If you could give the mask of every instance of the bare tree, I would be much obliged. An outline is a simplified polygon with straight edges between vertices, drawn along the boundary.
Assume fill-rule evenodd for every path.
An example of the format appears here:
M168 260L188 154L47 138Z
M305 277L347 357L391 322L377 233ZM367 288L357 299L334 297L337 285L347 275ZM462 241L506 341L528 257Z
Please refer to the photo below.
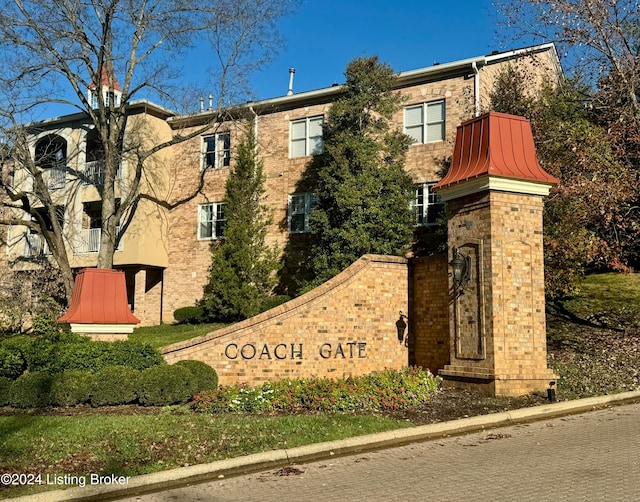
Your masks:
M615 92L624 95L629 112L627 119L635 123L636 129L640 130L640 18L640 3L636 0L498 0L495 4L501 17L501 26L508 28L504 32L508 37L529 41L552 41L558 43L565 54L565 60L574 72L585 77L594 85L606 83L609 76L616 82Z
M162 150L201 134L225 116L225 108L245 94L247 73L267 61L279 44L275 22L291 8L291 2L286 0L214 0L207 2L176 0L0 0L0 50L3 60L3 70L0 75L0 144L5 180L9 170L26 172L31 184L3 182L0 203L14 212L0 213L0 224L22 224L42 235L60 269L69 299L73 282L61 225L57 216L59 202L52 195L42 167L56 148L34 152L32 139L42 107L53 104L71 106L87 116L94 127L103 165L99 189L101 201L101 235L97 266L112 269L117 240L117 226L122 219L131 218L143 194L145 168L153 157ZM209 74L217 77L215 87L216 111L207 124L186 134L176 134L165 142L150 141L142 131L131 127L128 111L133 101L143 97L165 106L180 107L179 97L186 94L187 87L181 79L180 53L196 44L207 47L201 58L210 65ZM116 177L124 157L133 168L125 194L116 195ZM94 89L93 99L86 89Z

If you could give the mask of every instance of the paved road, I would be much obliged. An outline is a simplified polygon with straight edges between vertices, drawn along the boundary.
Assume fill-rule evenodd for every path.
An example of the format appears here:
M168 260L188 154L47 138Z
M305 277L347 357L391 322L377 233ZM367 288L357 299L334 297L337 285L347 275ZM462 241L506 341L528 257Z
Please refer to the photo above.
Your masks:
M583 414L493 430L323 461L238 477L127 499L142 502L205 501L225 502L242 501L287 502L320 501L510 501L640 501L640 404L632 404Z

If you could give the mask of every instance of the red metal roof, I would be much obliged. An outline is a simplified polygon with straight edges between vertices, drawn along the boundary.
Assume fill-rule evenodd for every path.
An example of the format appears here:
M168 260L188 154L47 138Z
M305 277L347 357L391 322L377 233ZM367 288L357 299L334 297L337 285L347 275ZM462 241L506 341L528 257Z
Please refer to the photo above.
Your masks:
M66 313L58 319L58 323L94 324L137 324L141 322L133 315L128 307L125 276L124 272L114 270L89 268L80 271L76 277L70 306Z
M551 184L557 184L559 180L542 169L537 160L535 147L529 121L522 117L494 112L489 112L476 118L467 121L458 126L452 164L447 174L434 188L441 188L485 175Z
M109 87L109 79L106 68L103 65L101 73L101 87ZM113 89L117 91L121 90L119 83L116 77L114 75L113 82ZM90 89L94 89L96 86L95 82L93 82L89 85Z

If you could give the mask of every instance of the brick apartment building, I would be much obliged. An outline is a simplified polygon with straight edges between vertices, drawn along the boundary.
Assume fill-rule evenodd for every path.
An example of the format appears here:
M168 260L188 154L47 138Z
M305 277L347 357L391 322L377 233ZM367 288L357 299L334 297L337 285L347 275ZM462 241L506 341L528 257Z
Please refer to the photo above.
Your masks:
M122 233L113 266L126 272L129 302L136 316L148 325L172 321L174 309L194 304L201 297L210 262L210 243L218 238L225 218L223 201L226 179L233 166L236 147L246 127L253 127L257 135L260 156L264 163L266 203L273 211L273 222L268 231L268 240L283 249L288 245L304 246L308 230L308 216L314 197L299 184L311 156L323 150L322 123L332 102L341 92L340 85L328 88L248 103L234 110L234 119L220 123L213 129L191 140L162 151L153 158L143 187L162 200L176 201L195 190L204 169L204 190L189 202L170 210L148 201L141 202L133 219ZM404 107L394 116L394 122L415 140L407 153L406 168L416 185L416 225L433 225L439 202L431 188L440 178L441 161L451 156L457 125L487 109L495 77L509 65L517 65L529 75L532 91L540 87L545 79L556 81L561 72L554 45L546 44L518 50L476 57L401 73L397 77L396 89L405 99ZM100 232L100 158L93 149L93 128L87 115L80 113L38 123L31 145L36 163L40 160L51 194L58 202L72 266L76 269L95 266ZM206 110L187 115L180 115L143 100L128 105L128 130L135 127L149 131L148 141L163 141L208 123L215 112ZM43 239L23 225L6 228L6 253L2 253L0 266L22 270L36 266L39 259L48 259L48 251ZM123 193L127 190L128 165L125 158L120 169L117 189ZM30 179L16 168L11 183L29 188ZM70 176L71 171L85 173L81 178ZM118 99L117 91L110 99Z

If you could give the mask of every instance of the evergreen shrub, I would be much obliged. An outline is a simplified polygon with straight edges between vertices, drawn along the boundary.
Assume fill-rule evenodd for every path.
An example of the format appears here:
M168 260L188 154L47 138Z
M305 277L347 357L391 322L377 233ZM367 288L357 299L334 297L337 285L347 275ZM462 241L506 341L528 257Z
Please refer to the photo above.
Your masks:
M68 370L53 377L51 385L50 398L50 404L57 406L73 406L89 402L91 393L95 379L93 374L87 371L79 370Z
M57 362L52 369L53 374L73 369L78 369L95 373L109 366L126 366L140 371L155 365L166 364L159 351L146 343L126 340L113 342L97 341L92 341L88 343L79 343L67 344L59 348L59 356Z
M191 373L193 389L194 394L205 390L216 389L218 385L218 377L215 369L202 361L192 360L183 360L176 363L174 365L186 368Z
M6 406L10 404L10 391L13 381L8 378L0 376L0 406Z
M15 349L7 347L0 346L0 377L5 377L14 380L18 378L23 373L26 368L26 361L22 353L19 349Z
M267 297L263 300L260 308L260 312L264 312L280 305L287 302L291 299L288 295L273 295Z
M205 314L203 308L198 306L191 306L180 308L175 310L173 315L176 322L180 324L199 324L203 322Z
M160 352L148 343L130 340L124 340L109 343L109 348L108 352L103 359L104 366L126 366L141 371L156 365L165 365L166 363Z
M147 406L161 406L185 403L191 399L195 393L193 385L193 378L192 374L186 367L179 365L164 365L149 368L141 372L138 381L137 393L140 404Z
M10 405L17 408L37 408L47 406L49 402L51 388L52 378L48 373L40 372L30 372L22 375L14 381L11 387L9 401Z
M103 406L129 404L135 402L137 398L137 389L140 372L134 368L123 366L108 366L95 373L94 378L94 383L91 392L91 405L95 407Z

